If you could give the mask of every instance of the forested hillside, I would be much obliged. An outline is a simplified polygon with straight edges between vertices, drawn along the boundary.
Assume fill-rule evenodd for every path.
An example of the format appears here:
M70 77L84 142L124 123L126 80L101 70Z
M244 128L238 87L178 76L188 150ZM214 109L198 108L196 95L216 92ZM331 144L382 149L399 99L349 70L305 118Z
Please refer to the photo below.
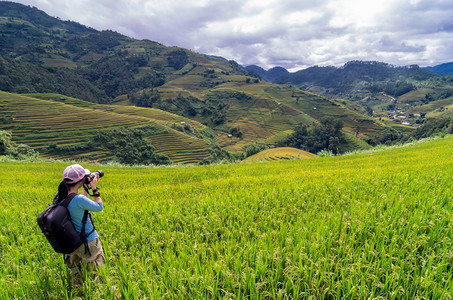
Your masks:
M214 130L215 135L210 141L213 147L220 146L228 151L241 152L245 146L256 143L274 145L291 134L296 126L303 124L307 126L318 123L325 117L333 117L343 122L343 131L354 138L370 139L383 134L391 124L375 120L348 108L344 104L302 90L292 85L278 85L262 81L234 62L193 52L186 49L165 46L148 40L136 40L112 31L98 31L73 22L56 19L37 9L9 2L0 2L0 29L3 42L0 51L2 55L0 62L1 90L14 93L40 94L55 93L97 103L117 104L158 109L186 117L201 123ZM344 149L354 149L359 143L345 141ZM1 117L7 118L11 115L4 112ZM13 137L18 138L16 132L13 126Z
M426 69L433 72L433 73L440 74L452 74L453 72L453 62L448 62L450 63L445 63L431 67L427 67Z
M278 67L267 71L255 66L246 70L235 62L194 52L183 48L169 47L147 40L137 40L112 31L98 31L76 23L51 17L35 8L9 2L0 2L0 29L1 35L0 54L0 90L20 94L31 94L46 100L46 94L77 98L89 102L151 108L172 113L196 121L213 130L213 136L208 138L211 150L220 148L239 154L247 152L246 147L256 144L271 146L305 145L303 150L317 151L325 149L341 153L359 148L368 147L363 141L373 145L398 141L412 132L429 117L448 116L452 110L452 77L438 76L417 66L397 67L378 62L349 62L341 68L327 67L314 67L294 73ZM341 121L341 132L336 136L322 134L325 140L311 139L310 143L290 142L299 129L306 128L308 137L330 118ZM20 140L17 127L3 124L2 128L12 128L13 139ZM4 121L13 118L10 112L2 111L0 117ZM226 158L227 154L212 150L211 156ZM174 124L173 127L185 131L185 124ZM259 77L279 83L274 85L263 80ZM154 145L158 150L162 145Z
M407 125L422 124L425 117L438 117L451 114L453 102L453 75L448 75L448 70L449 64L440 65L433 68L421 68L416 65L402 67L390 65L386 63L373 61L351 61L340 67L329 66L325 67L314 66L306 69L291 73L281 68L273 68L267 71L256 66L248 66L246 69L271 82L283 84L293 84L304 89L333 98L341 98L346 106L359 112L375 117L393 120L396 123L403 123ZM431 70L439 73L443 73L447 75L434 74Z
M292 73L290 73L281 68L273 68L267 71L253 66L249 66L245 69L252 71L265 78L275 83L290 83L307 88L313 88L315 87L324 88L326 93L339 96L350 98L357 88L357 84L362 84L361 89L367 89L372 92L385 92L390 95L395 96L401 95L415 88L414 86L409 83L400 81L424 81L435 77L435 74L427 70L414 65L405 67L397 67L382 62L368 61L351 61L339 68L331 66L323 67L315 66ZM275 70L279 70L277 74Z

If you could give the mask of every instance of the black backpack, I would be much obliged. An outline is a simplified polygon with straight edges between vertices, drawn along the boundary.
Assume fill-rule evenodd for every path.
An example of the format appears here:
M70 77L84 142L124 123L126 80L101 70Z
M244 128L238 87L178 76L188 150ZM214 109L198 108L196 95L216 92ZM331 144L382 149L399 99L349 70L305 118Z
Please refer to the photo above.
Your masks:
M85 225L89 215L91 220L91 214L86 209L82 221L82 229L80 235L76 230L72 222L70 214L67 208L72 199L78 194L72 193L66 197L64 201L60 204L50 204L49 207L40 214L37 219L38 224L45 236L55 251L58 253L68 254L74 252L80 245L85 244L85 250L89 252L87 245L86 238L89 235L95 230L93 224L93 230L87 234L85 232Z

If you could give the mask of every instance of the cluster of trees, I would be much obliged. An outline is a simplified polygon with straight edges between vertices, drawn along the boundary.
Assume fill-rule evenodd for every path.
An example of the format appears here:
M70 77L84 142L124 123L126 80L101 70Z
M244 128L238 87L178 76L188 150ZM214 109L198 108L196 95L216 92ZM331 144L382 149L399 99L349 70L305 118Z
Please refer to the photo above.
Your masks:
M341 131L343 124L341 120L336 120L330 117L322 118L319 124L316 123L309 127L303 124L296 126L294 133L284 140L279 143L280 146L294 147L300 149L313 153L317 153L323 150L331 151L334 154L340 153L341 144L345 142L343 134Z
M417 128L415 132L410 136L415 139L419 139L429 137L436 134L442 133L449 134L453 134L453 117L446 117L444 118L431 118L427 119L423 125Z
M185 116L185 117L192 118L200 114L203 110L205 103L199 99L195 97L191 96L184 97L179 95L175 98L169 99L158 102L155 107L166 111Z
M210 157L208 157L199 162L198 164L203 165L226 162L231 162L235 161L239 158L224 149L223 149L219 146L215 144L212 144L209 149Z
M165 77L163 74L156 72L148 72L146 75L139 77L140 67L147 65L148 61L142 56L121 57L121 54L118 54L105 57L89 66L81 69L78 72L81 76L94 84L100 89L104 91L111 99L121 95L130 93L130 91L156 87L163 85L165 82Z
M146 165L152 164L157 165L162 165L171 164L171 160L167 155L156 153L154 147L150 141L145 138L149 130L153 131L153 128L123 128L98 131L93 137L92 145L96 148L102 150L107 150L112 158L117 161L124 164L133 165L141 164Z
M91 52L100 53L111 49L116 46L120 45L120 41L126 40L126 37L116 32L109 30L104 30L106 31L97 32L86 35L80 36L75 36L67 40L65 44L64 43L64 48L71 52L75 55L76 59L81 57Z
M392 96L397 97L416 89L416 87L412 84L407 82L401 81L398 81L394 82L380 82L374 83L369 86L368 85L368 90L373 93L383 92L387 94Z
M203 124L214 127L226 122L226 115L230 106L229 102L234 99L240 101L249 101L253 98L242 92L220 91L216 91L206 94L206 98L204 101L192 96L182 96L181 94L174 98L166 99L161 99L159 92L155 89L150 90L144 90L128 95L131 102L138 106L158 108L163 110L190 118L197 117ZM234 134L240 134L239 132Z
M214 127L223 123L226 121L226 115L230 107L229 100L230 97L235 97L234 93L228 92L211 92L206 95L205 106L202 111L202 115L204 119L204 123L213 127Z
M453 96L453 89L448 89L440 91L429 93L426 94L424 100L422 100L422 102L427 103L437 100L449 98L449 97Z
M160 103L161 99L160 95L157 89L145 89L138 92L133 93L129 94L129 100L134 104L137 106L144 107L148 107L150 108L158 106L158 103Z
M245 146L243 150L244 152L245 157L248 157L258 153L267 149L268 149L268 146L266 144L254 143L256 144L252 144Z
M21 160L29 158L36 158L39 154L27 145L23 144L17 144L12 141L12 135L10 131L0 130L0 155L5 155L13 157L13 158Z
M71 37L77 35L87 34L96 32L96 30L71 21L63 21L52 17L34 7L24 5L12 2L4 1L0 1L0 15L7 22L2 22L1 27L0 43L3 47L0 47L0 52L6 53L15 52L27 45L39 43L50 45L58 41L63 37ZM25 20L22 22L13 21L16 17Z
M453 134L453 117L447 117L443 118L430 118L426 119L424 123L419 127L413 133L409 135L405 135L400 132L394 128L390 127L386 127L381 134L367 139L366 142L372 146L376 146L381 144L390 145L397 143L406 142L412 140L417 140L439 134L439 133L446 134Z
M195 97L191 96L184 97L180 93L177 97L163 100L160 95L159 91L156 89L147 89L132 93L129 96L129 100L137 106L144 107L151 107L159 109L191 118L194 117L203 112L204 107L206 106L206 103Z
M179 70L183 68L189 61L189 59L187 53L183 50L181 49L170 52L168 55L168 65L169 67L173 67L175 70Z
M40 152L44 153L57 155L61 156L66 155L73 155L85 153L90 151L92 148L89 142L72 145L58 145L58 143L52 142L53 143L49 143L47 148L41 149Z
M119 128L102 130L98 131L84 143L66 146L60 146L55 143L50 143L47 148L41 151L45 153L59 155L72 155L89 152L95 150L100 150L109 153L110 160L129 165L138 165L136 164L147 165L151 164L158 165L172 164L171 160L167 155L156 153L154 147L150 141L146 138L153 135L163 133L163 131L150 125L136 128Z
M91 82L79 74L65 69L48 69L27 62L21 61L6 57L0 57L0 90L17 93L58 93L70 96L98 102L105 103L109 101L109 97L104 92Z
M403 138L403 134L397 130L391 127L386 127L381 134L372 137L367 139L366 142L372 146L376 146L381 144L390 145L401 140Z
M243 134L241 130L239 129L241 128L236 127L232 127L229 129L229 133L233 136L241 139L243 136Z
M314 153L318 153L325 150L332 152L334 154L340 153L342 146L346 141L341 130L343 126L342 122L328 117L321 120L319 124L315 124L311 127L301 124L296 127L294 133L284 140L279 143L279 146L287 146L297 148ZM439 134L453 134L453 117L447 117L445 118L433 118L427 119L423 125L417 128L415 132L410 135L405 135L391 127L386 127L381 134L373 137L365 141L372 146L376 146L382 144L389 145L428 137ZM264 145L258 144L245 146L244 150L247 157L265 149Z

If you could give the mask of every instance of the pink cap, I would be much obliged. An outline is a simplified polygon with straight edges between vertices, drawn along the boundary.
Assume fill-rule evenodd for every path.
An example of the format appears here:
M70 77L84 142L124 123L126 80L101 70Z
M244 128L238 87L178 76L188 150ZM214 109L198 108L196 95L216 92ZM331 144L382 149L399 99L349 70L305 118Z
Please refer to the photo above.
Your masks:
M77 164L74 164L67 167L66 168L63 172L63 178L66 179L67 183L75 183L81 180L87 175L91 173L88 169L84 169L81 165Z

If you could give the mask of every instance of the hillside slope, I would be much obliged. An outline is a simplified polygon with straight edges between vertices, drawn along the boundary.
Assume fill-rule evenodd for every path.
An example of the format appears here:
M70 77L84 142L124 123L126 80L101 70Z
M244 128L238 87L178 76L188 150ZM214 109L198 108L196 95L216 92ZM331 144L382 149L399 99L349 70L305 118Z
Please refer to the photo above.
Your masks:
M98 31L76 24L55 19L36 9L16 4L0 2L0 30L6 42L1 44L0 73L0 89L8 92L25 93L57 93L92 102L105 103L117 103L157 108L195 120L216 130L218 143L232 151L240 151L244 145L256 142L264 142L284 131L293 129L298 123L312 124L329 115L341 119L345 124L344 131L365 139L381 133L385 128L384 124L354 111L341 104L291 86L271 84L252 76L235 62L200 54L186 49L165 46L148 40L136 40L112 31ZM237 130L243 134L241 138L228 138L229 132ZM278 74L283 70L276 69L274 73Z
M255 72L263 78L275 83L289 83L313 92L331 97L346 99L342 102L349 108L359 112L398 124L414 125L424 123L425 117L438 117L444 115L453 102L450 98L453 94L453 77L449 75L441 76L431 72L429 68L421 68L416 65L401 67L393 66L382 62L370 61L351 61L340 67L312 67L292 73L280 71L277 77L271 76L275 73L274 68L267 71L255 66L249 66L245 69ZM437 70L448 69L448 64L436 66Z
M445 63L431 67L426 67L426 69L434 73L439 74L452 74L453 72L453 62L447 62L449 63Z
M195 163L210 156L207 143L203 140L183 133L172 128L175 123L186 122L196 129L203 130L205 126L182 117L154 109L141 108L94 104L74 99L69 99L59 96L55 96L59 101L44 100L0 91L0 114L1 120L0 129L12 131L14 141L28 145L43 153L49 146L59 147L59 151L46 156L58 158L74 158L96 160L107 159L106 154L98 151L94 151L86 145L97 131L112 128L126 127L131 128L147 125L152 127L154 132L149 138L153 143L157 152L167 154L175 163Z

